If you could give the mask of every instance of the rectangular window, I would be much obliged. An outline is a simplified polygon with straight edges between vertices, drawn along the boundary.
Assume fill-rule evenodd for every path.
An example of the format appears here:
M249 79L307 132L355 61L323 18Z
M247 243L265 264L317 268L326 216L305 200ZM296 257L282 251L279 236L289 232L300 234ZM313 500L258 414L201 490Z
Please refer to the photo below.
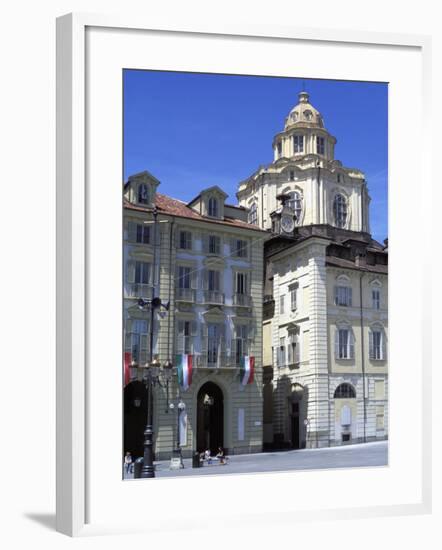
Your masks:
M378 289L372 289L372 305L373 309L379 310L380 308L380 290Z
M133 319L126 321L125 351L131 353L131 359L141 365L146 363L148 358L148 320Z
M214 291L219 292L220 290L220 271L210 270L208 272L208 290L210 291Z
M235 360L236 364L240 363L242 357L246 356L248 353L248 348L247 344L248 340L248 334L249 330L247 325L237 325L235 328L235 335L234 348Z
M304 151L304 136L302 135L294 135L293 138L294 149L294 153L299 153Z
M134 242L142 244L150 244L151 228L149 225L143 224L139 224L134 222L128 221L128 239L130 242Z
M281 337L280 339L279 354L279 366L285 366L286 362L286 354L285 341L285 337Z
M280 298L280 309L279 313L282 314L284 314L285 299L285 295L281 295Z
M192 249L192 235L190 231L180 231L179 238L179 248L181 249L185 249L189 250Z
M191 287L191 268L186 266L179 266L178 288L183 289L190 289Z
M247 275L246 273L238 272L236 275L236 286L235 290L237 294L241 294L243 295L248 293L247 282Z
M135 264L135 278L134 282L138 284L149 284L150 280L150 274L151 264L146 262L136 261Z
M325 151L325 141L323 137L321 137L317 136L316 141L317 154L324 155Z
M211 254L220 254L221 246L221 241L219 236L211 235L209 235L208 244L208 252Z
M208 352L207 359L208 363L217 364L220 358L222 350L222 326L217 324L208 324L207 329L207 354Z
M384 351L383 334L382 330L376 329L370 331L369 350L370 359L377 360L384 360Z
M177 353L188 354L193 354L193 337L196 333L196 322L187 320L179 320L177 326L178 330L177 339Z
M295 311L297 307L297 288L292 288L290 292L291 306L291 311Z
M231 247L232 245L231 255L234 257L239 257L243 258L247 257L247 243L245 240L237 239L232 239L232 242Z
M352 306L352 287L336 286L335 289L335 305L341 306L345 306L349 307Z
M353 334L349 329L345 328L337 329L336 350L336 359L354 359L354 349Z

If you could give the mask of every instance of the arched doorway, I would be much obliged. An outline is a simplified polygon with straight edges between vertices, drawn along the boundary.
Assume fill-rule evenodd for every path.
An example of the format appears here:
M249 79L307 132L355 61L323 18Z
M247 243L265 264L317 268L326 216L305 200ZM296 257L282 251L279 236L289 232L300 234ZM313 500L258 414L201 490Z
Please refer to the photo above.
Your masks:
M143 456L144 450L144 430L146 426L147 418L147 391L145 385L141 382L136 381L128 384L124 389L124 446L123 453L131 452L133 458Z
M213 455L218 451L218 447L224 447L224 400L222 391L218 385L212 382L207 382L199 389L197 400L197 448L198 452L202 452L209 448Z

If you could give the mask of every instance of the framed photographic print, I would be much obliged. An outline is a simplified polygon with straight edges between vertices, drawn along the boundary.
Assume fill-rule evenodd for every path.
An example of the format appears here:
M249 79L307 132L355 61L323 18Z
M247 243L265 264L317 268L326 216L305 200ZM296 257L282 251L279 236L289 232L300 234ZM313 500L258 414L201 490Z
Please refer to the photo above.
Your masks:
M283 28L176 28L88 15L67 15L57 21L57 160L58 304L57 315L57 529L71 535L170 528L171 514L177 527L241 522L245 527L261 516L266 498L275 502L265 516L270 521L424 513L430 506L431 466L425 443L430 427L428 336L426 249L421 247L425 223L417 233L410 228L424 220L428 204L416 190L416 182L429 180L423 140L428 117L429 42L427 38ZM164 517L161 510L179 493L186 503ZM400 315L406 295L407 307L413 326ZM417 261L410 273L410 250Z

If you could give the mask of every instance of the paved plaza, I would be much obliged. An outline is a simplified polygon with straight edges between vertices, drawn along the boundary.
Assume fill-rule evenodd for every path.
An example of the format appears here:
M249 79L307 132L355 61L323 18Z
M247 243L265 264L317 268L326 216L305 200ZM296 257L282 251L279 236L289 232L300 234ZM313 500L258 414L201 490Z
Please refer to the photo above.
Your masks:
M227 474L301 470L384 466L388 465L388 441L370 443L318 449L306 449L231 456L226 465L219 465L215 459L213 465L205 465L200 468L192 468L191 459L184 459L184 468L179 470L170 470L168 461L155 462L156 477L160 478L167 477L173 477ZM125 475L125 479L133 479L133 474Z

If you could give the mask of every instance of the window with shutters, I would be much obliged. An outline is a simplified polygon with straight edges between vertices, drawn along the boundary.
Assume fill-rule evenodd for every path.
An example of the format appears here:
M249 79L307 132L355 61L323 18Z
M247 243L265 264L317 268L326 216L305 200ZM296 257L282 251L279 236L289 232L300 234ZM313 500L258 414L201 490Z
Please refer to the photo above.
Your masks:
M279 306L280 306L279 309L280 310L279 312L280 314L284 314L285 310L285 295L281 295L280 297Z
M177 320L177 334L176 349L176 353L181 354L188 354L190 355L194 353L194 339L197 333L197 322L190 320Z
M150 297L150 289L152 273L151 267L151 263L131 260L127 264L127 283L129 283L129 295L135 297Z
M208 270L208 289L209 291L218 292L220 291L220 272L216 270Z
M237 325L235 328L235 338L233 342L232 349L234 356L234 360L236 364L240 364L242 357L248 355L249 325Z
M148 185L144 184L140 184L138 187L138 191L137 198L138 203L141 204L145 205L149 204L149 189Z
M187 266L179 266L178 271L179 275L178 280L178 287L181 289L190 289L191 287L191 268Z
M354 359L354 338L353 333L350 328L346 327L340 327L336 329L335 338L335 358L340 360L345 359Z
M180 249L191 250L192 248L192 233L189 231L183 230L179 232L179 247Z
M373 288L372 291L372 308L378 310L380 309L380 289L378 288Z
M293 145L294 153L302 153L304 150L304 137L303 135L295 134L293 137Z
M335 305L341 306L352 307L352 288L348 286L337 285L335 288L335 302L334 300Z
M223 336L224 328L222 325L215 323L209 323L207 326L207 362L210 364L219 366L222 355L223 347Z
M131 353L131 359L140 365L147 363L149 358L148 353L149 349L148 326L148 321L139 319L127 319L125 329L126 329L125 338L125 352Z
M232 239L231 242L231 256L234 257L242 258L246 258L248 254L246 253L248 252L247 241L240 239Z
M219 236L213 235L209 235L208 238L208 248L207 252L210 254L214 254L219 255L221 251L221 240Z
M280 339L278 351L278 367L282 367L286 365L286 348L285 337L280 337Z
M128 241L141 244L150 244L151 240L151 226L145 224L141 224L134 222L128 221Z
M214 197L210 197L208 201L208 215L212 217L218 217L219 215L219 203L218 199Z
M234 305L243 306L251 306L251 298L249 292L249 273L241 272L236 272L235 275L234 287L235 291L234 298Z
M375 360L381 361L386 358L386 350L384 334L383 328L380 326L371 327L369 334L369 359L377 361Z

